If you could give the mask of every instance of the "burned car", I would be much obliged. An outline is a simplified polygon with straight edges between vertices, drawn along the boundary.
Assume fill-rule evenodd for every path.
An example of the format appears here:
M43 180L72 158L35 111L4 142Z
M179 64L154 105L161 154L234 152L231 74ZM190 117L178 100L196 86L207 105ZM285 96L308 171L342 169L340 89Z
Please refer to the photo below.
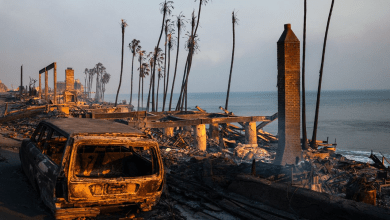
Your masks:
M125 207L131 205L136 205L143 211L147 211L159 201L165 181L163 164L157 142L149 138L142 132L129 126L111 121L82 118L60 118L40 122L31 138L23 141L19 154L23 170L33 186L40 194L41 199L53 212L57 219L70 218L83 216L92 217L98 215L102 209Z

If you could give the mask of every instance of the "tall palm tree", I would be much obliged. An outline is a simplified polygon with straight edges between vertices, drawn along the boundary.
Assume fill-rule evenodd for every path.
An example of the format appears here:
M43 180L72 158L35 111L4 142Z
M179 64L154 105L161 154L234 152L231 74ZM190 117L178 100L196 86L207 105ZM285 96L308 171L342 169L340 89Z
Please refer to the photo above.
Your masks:
M103 64L99 62L95 67L94 69L96 74L96 85L95 100L100 101L102 98L102 91L101 93L102 87L101 82L100 78L101 78L103 74L106 69L103 65Z
M188 50L188 53L185 68L184 70L182 83L179 97L176 108L176 110L183 110L183 105L185 98L185 88L187 80L188 74L189 76L189 71L191 63L191 56L189 56L193 53L192 49L194 48L191 46L195 44L194 36L195 22L195 16L193 11L192 15L191 20L191 33L187 32L186 36L187 34L188 39L185 44L185 49Z
M165 105L167 94L169 82L170 68L170 52L173 48L173 43L174 43L172 39L172 33L169 33L168 36L168 67L166 79L166 86L164 90L163 104L163 108L162 111L165 111Z
M158 111L158 100L159 86L160 78L162 78L165 76L160 72L165 71L162 69L164 69L163 65L162 65L165 59L164 58L165 54L163 53L161 53L157 58L156 64L158 69L158 78L157 87L156 94L157 92L156 101L156 111Z
M147 63L143 63L142 66L142 108L144 107L143 103L144 95L143 96L144 92L144 77L145 79L146 75L149 75L150 71L149 64Z
M163 80L164 78L163 93L163 104L162 111L164 111L165 107L165 102L166 96L165 92L168 85L168 81L166 68L167 58L166 59L167 53L167 46L169 50L170 49L169 45L170 37L172 30L171 26L173 25L170 23L170 19L166 19L165 24L164 30L165 36L165 41L164 48L165 50L164 55L165 53L164 65L163 72L164 70ZM169 66L169 63L168 64Z
M129 43L129 47L132 54L132 63L131 72L131 76L130 99L130 106L132 105L132 101L133 87L133 70L134 58L137 53L137 52L141 50L141 46L139 45L140 41L141 40L133 39L131 43Z
M183 109L183 105L185 99L185 109L187 112L187 95L188 79L192 64L193 55L197 49L198 46L197 41L197 32L199 25L200 20L201 10L202 5L206 5L210 0L199 0L199 8L198 13L195 30L193 29L192 28L191 35L188 42L190 47L188 51L187 62L187 71L185 83L185 86L183 90L183 97L182 107ZM193 17L192 21L193 19L194 21L195 17L193 14Z
M85 68L84 72L86 76L85 77L84 91L84 95L86 95L87 91L87 80L89 71L88 68Z
M164 54L167 55L167 50L168 42L167 44L168 38L168 24L170 21L170 19L166 19L165 21L164 32L165 39L164 48ZM164 81L163 86L163 91L165 91L166 81L165 83L166 79L166 64L167 60L165 57L164 64L164 68L163 68L164 73L163 77ZM158 94L158 90L157 88L157 92ZM163 107L165 104L164 102Z
M185 22L187 22L184 18L185 16L181 13L175 18L177 18L175 23L178 31L177 42L177 49L175 65L175 69L174 74L171 91L170 97L169 110L170 112L171 110L172 99L174 87L176 76L178 59L179 53L180 37L180 33L183 27L184 30L185 28Z
M88 91L89 89L88 94L89 94L88 97L91 98L92 86L93 82L93 78L96 73L96 69L94 68L90 69L89 70L89 74L88 72L89 76L89 82Z
M125 20L123 18L121 21L122 37L122 45L121 62L121 67L120 80L116 96L114 107L118 106L117 105L117 102L120 89L122 80L123 66L123 62L124 46L124 35L126 26L128 26Z
M159 68L158 66L158 78L157 89L156 104L156 111L158 111L158 101L159 87L160 79L164 77L164 75L160 72L163 71L164 68L160 66Z
M139 77L138 94L138 104L137 109L139 112L140 102L140 90L142 74L142 63L141 65L142 61L146 58L144 56L146 51L140 49L137 53L138 53L138 57L139 63L140 65L138 69L139 71ZM139 47L141 48L141 46Z
M147 102L146 107L148 112L149 109L149 106L150 98L152 90L153 74L154 73L151 73L149 87ZM149 54L147 56L148 60L149 58L149 63L150 69L153 69L154 59L154 53L155 53L157 49L155 48L154 52L149 52Z
M312 148L316 148L318 147L316 143L317 130L318 120L319 109L320 101L320 96L322 79L323 69L325 54L325 53L327 38L328 31L331 17L334 3L334 0L332 0L331 6L328 18L326 30L324 39L323 50L322 54L321 65L319 75L319 80L317 96L316 108L314 125L313 128L313 134L312 138L311 145Z
M163 15L162 25L160 34L157 45L156 44L155 51L155 55L154 60L153 69L151 77L153 78L153 84L152 94L152 111L155 111L154 106L155 105L154 92L155 71L155 64L157 57L157 52L162 35L164 29L165 19L166 15L170 15L172 11L172 9L174 9L173 5L173 1L167 1L165 0L164 2L160 3L160 11ZM150 94L148 97L147 110L149 110L149 106Z
M307 6L307 2L308 1L304 0L304 18L303 37L303 44L302 71L302 148L305 150L309 149L308 148L307 140L306 121L306 113L305 94L305 64L306 44L306 24Z
M232 53L231 64L229 78L227 93L226 101L225 105L225 109L228 110L228 103L230 90L231 80L233 65L234 60L235 42L235 24L238 24L238 20L234 11L232 13L232 21L233 39L233 44Z
M105 71L104 72L101 78L102 92L102 98L104 101L105 85L109 82L111 75Z

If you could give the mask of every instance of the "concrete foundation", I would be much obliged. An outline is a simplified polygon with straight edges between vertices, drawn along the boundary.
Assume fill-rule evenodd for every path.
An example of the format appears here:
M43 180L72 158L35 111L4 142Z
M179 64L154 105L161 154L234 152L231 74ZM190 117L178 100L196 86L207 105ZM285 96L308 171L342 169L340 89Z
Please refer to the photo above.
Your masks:
M202 124L194 126L194 132L195 144L196 148L202 151L205 151L207 146L206 137L206 128L205 124Z
M257 145L257 137L256 122L245 122L245 142L246 144L250 144Z

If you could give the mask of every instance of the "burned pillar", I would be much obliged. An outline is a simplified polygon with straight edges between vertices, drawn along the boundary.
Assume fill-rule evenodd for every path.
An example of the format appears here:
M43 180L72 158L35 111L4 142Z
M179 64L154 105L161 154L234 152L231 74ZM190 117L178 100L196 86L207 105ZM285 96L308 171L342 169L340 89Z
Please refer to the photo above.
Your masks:
M206 128L205 124L201 124L194 126L194 130L195 142L196 148L201 151L205 151L206 149L207 144L206 139Z
M211 139L219 140L219 124L217 123L212 123L211 125L210 123L209 130L209 135Z
M65 90L69 91L73 91L74 89L74 70L70 67L68 67L65 71L66 82L66 86Z
M38 96L41 100L42 96L42 92L41 77L41 73L39 73L39 87Z
M21 83L19 87L20 96L22 96L23 92L23 87L24 89L23 84L23 64L21 67Z
M283 165L290 164L294 164L300 160L301 156L300 133L300 42L292 30L290 24L284 24L284 31L277 43L277 62L278 74L277 78L278 94L278 133L279 137L277 153L275 161L275 164Z
M48 103L49 102L48 97L48 72L45 67L45 99Z
M57 71L56 73L57 67L56 62L54 62L54 78L53 76L54 80L54 94L53 103L56 104L57 104Z
M245 144L248 144L257 145L257 135L256 122L245 122Z

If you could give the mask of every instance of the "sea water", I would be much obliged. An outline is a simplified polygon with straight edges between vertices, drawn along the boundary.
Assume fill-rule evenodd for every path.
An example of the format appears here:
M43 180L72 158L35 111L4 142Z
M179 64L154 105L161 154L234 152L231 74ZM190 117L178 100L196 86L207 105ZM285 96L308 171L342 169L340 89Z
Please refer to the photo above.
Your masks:
M372 90L368 91L325 91L321 92L321 97L317 137L318 140L327 140L331 143L337 142L337 152L351 159L364 162L372 162L368 157L372 150L378 158L382 158L381 153L390 160L390 90ZM231 92L228 106L228 110L239 116L270 116L277 112L277 91L271 92ZM218 92L214 93L188 93L188 110L195 110L196 105L209 112L222 112L219 108L219 106L225 107L226 97L226 92ZM315 111L316 99L316 92L310 90L306 95L307 136L310 140L312 135ZM276 135L278 132L277 120L264 127L264 130ZM115 102L115 94L107 94L105 100L111 102ZM118 100L127 100L129 103L129 95L120 94ZM174 94L172 107L175 106L178 99L178 94ZM133 104L136 108L138 95L133 94ZM159 111L162 107L162 95L159 93ZM144 96L144 108L146 105L147 95ZM167 110L168 103L164 109ZM166 101L169 103L169 96Z

